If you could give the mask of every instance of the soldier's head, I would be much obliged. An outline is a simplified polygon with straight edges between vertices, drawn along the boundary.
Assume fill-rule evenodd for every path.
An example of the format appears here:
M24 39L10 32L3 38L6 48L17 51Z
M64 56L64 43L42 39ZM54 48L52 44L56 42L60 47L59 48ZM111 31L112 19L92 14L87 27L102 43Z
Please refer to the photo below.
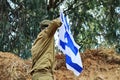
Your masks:
M40 30L42 30L49 26L49 24L52 22L49 20L44 20L40 22Z

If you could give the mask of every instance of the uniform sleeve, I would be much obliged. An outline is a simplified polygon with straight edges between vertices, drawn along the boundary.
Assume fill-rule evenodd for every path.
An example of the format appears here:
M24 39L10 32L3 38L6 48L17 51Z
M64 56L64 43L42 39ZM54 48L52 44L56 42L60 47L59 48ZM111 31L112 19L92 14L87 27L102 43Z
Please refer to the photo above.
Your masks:
M48 27L45 29L45 32L47 35L49 37L54 35L57 29L57 28L61 26L61 22L59 18L52 20Z

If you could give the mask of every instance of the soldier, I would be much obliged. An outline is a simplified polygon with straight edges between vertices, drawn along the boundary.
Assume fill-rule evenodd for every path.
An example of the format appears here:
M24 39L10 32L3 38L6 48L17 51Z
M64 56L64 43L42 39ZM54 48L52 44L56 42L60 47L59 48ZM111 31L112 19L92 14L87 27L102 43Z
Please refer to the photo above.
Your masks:
M32 68L31 72L32 76L32 80L54 80L53 77L53 65L55 61L54 44L54 35L57 29L57 28L61 26L61 22L59 18L53 20L52 21L48 20L44 20L40 23L41 31L38 35L36 40L35 40L31 50L32 54Z

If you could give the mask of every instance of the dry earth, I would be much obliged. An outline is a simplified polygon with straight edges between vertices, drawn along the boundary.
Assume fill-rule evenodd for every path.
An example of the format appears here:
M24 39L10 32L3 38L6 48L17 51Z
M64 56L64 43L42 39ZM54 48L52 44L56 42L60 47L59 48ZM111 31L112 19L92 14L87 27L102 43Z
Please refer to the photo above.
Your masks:
M115 49L102 48L98 48L100 49L90 50L86 50L84 53L80 53L82 59L83 65L83 70L80 76L76 77L72 72L72 71L67 70L65 64L65 60L64 55L60 54L57 54L56 57L57 66L55 67L54 76L56 80L120 80L120 55L117 54L114 50ZM31 76L30 76L29 72L31 68L31 59L27 60L23 60L17 56L8 52L0 52L0 80L31 80Z

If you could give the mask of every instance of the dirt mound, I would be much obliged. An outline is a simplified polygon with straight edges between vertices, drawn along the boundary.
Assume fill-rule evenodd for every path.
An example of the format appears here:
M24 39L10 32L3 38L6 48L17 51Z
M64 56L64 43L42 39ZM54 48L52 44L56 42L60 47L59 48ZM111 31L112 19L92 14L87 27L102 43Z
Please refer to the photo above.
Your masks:
M0 52L0 80L30 80L29 70L30 68L29 69L30 65L26 65L25 61L21 59L17 56L13 54L6 52Z
M58 63L60 63L62 63L62 65L64 66L57 67L60 69L57 69L55 73L57 80L120 80L120 56L118 54L117 55L113 49L99 48L101 49L93 50L87 50L83 53L80 54L82 58L83 66L83 71L80 75L80 76L77 77L75 76L74 75L71 71L67 70L65 66L63 64L65 64L64 62L64 58L65 57L61 58L60 60L61 60L60 62L59 61L59 59L58 60L57 59ZM59 66L60 64L58 64Z
M84 68L83 73L81 74L79 79L86 80L120 80L120 56L117 55L113 49L109 49L103 48L102 49L94 50L87 50L83 55L82 53L82 57Z
M82 59L83 65L83 70L81 74L77 77L74 75L72 71L66 69L65 62L65 58L63 54L57 54L56 57L56 63L57 65L55 67L54 76L56 80L120 80L120 55L119 55L116 53L115 53L114 49L113 49L99 48L101 49L91 50L87 50L83 53L80 53ZM18 57L13 54L5 52L0 52L0 80L32 80L30 76L29 72L31 68L31 60L22 60L22 59Z

